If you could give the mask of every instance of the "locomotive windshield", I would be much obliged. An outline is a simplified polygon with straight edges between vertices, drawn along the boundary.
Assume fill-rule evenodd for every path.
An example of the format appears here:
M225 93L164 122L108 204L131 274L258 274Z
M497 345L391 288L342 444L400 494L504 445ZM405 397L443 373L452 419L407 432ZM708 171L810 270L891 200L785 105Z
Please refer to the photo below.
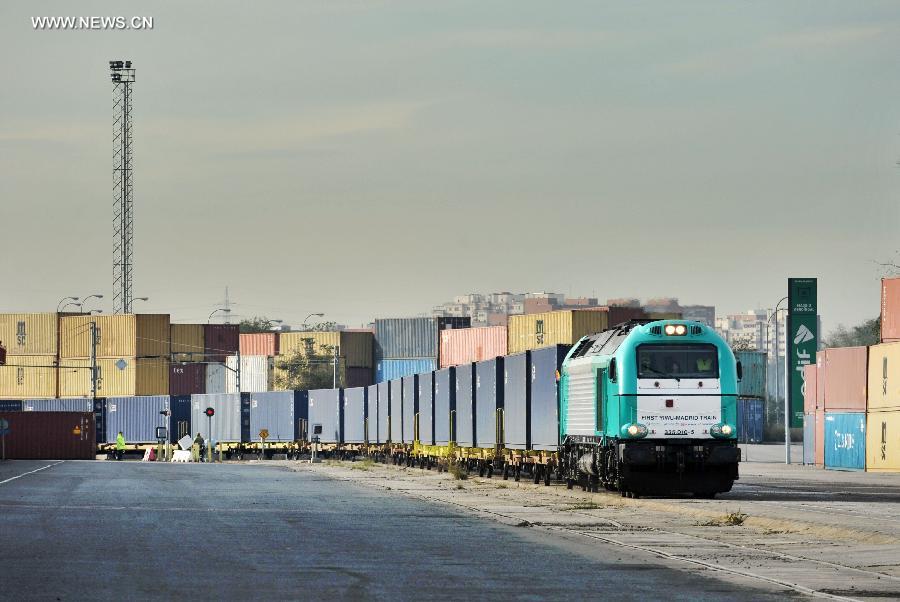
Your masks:
M713 345L707 344L685 344L675 345L653 344L645 344L637 347L638 378L705 378L710 379L719 377L717 348Z

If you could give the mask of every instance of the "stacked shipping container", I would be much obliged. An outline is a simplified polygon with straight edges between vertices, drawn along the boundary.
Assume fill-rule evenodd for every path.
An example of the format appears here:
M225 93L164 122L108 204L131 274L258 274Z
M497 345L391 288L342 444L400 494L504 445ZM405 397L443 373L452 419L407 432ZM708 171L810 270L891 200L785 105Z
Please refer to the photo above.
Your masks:
M868 408L866 432L866 470L877 472L900 472L900 342L891 342L869 347L868 374Z
M493 327L467 328L443 330L440 333L440 344L439 355L441 368L490 359L507 354L507 328L503 326L495 326Z
M735 356L736 360L740 362L742 367L742 377L738 384L738 397L737 420L738 442L743 443L761 443L763 439L765 416L765 404L767 376L767 356L765 352L749 351L736 351Z
M0 366L0 399L21 399L27 397L58 396L58 372L57 368L59 351L59 324L60 314L52 313L17 313L15 314L0 314L0 343L7 349L7 361L5 366Z
M283 373L278 366L281 359L297 353L304 355L310 351L330 357L337 355L337 387L351 387L366 386L373 383L374 351L374 336L372 332L359 330L346 330L344 331L312 331L280 333L274 345L278 353L275 358L275 377Z
M470 328L470 317L433 317L431 318L410 318L378 319L375 323L375 381L381 382L409 375L435 370L439 366L440 352L440 332L450 329Z
M825 349L822 365L822 370L824 377L824 468L834 469L861 470L865 468L865 414L867 402L867 372L868 350L865 346ZM817 391L821 384L817 378Z

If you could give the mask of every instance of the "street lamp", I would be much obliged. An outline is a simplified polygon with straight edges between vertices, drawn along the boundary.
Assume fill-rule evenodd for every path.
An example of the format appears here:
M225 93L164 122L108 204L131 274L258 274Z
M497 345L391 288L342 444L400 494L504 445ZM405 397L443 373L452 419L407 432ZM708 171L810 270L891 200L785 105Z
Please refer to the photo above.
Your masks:
M134 298L133 301L149 301L149 297L140 297L138 298Z
M65 309L71 305L79 308L79 313L81 308L80 304L73 302L69 302L62 306L62 309L57 312L58 313L65 310Z
M224 308L217 308L210 313L208 317L208 324L209 324L212 317L212 316L218 312L230 313L231 311L230 309Z
M779 385L780 381L779 376L779 339L778 314L780 306L783 302L787 301L789 297L783 297L776 305L773 314L769 317L769 321L775 316L775 399L777 403ZM790 412L789 409L787 390L787 386L785 383L784 402L785 456L786 465L791 463ZM787 358L785 353L785 381L787 378ZM785 345L787 350L787 333L785 331Z
M68 296L70 297L65 297L59 301L57 308L57 313L61 312L60 306L66 301L79 301L79 297Z
M304 329L306 329L307 325L307 320L311 317L313 316L322 317L326 314L323 313L311 313L305 317L303 323Z
M103 295L99 294L92 294L82 299L80 304L83 312L83 308L87 301L93 298L102 299L103 299Z

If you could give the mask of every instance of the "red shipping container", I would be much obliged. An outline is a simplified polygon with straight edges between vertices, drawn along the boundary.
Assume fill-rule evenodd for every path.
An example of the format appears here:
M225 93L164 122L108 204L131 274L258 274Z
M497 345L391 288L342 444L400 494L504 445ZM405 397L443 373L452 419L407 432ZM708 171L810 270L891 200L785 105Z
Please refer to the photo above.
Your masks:
M8 420L9 432L5 438L5 459L29 459L52 460L95 459L96 451L95 417L92 412L0 412L0 418Z
M816 410L816 422L815 429L816 433L815 438L815 465L818 467L824 467L825 455L825 414L824 409Z
M273 332L271 333L248 333L239 335L239 341L240 353L243 355L256 355L273 357L279 353L279 338L278 333Z
M230 355L235 355L239 348L239 326L231 324L206 324L204 328L206 362L225 362L225 358Z
M495 326L493 327L484 327L446 330L440 331L440 348L439 355L441 368L490 359L507 354L507 326Z
M169 395L182 395L201 394L206 393L206 364L202 363L184 363L186 364L173 363L170 368L169 389Z
M881 305L881 341L885 342L900 341L900 278L882 278Z
M818 367L815 365L808 365L804 367L804 414L813 414L817 408L817 377Z
M824 380L825 384L824 399L824 409L830 411L857 411L864 412L866 408L868 374L867 370L868 358L868 349L864 347L827 348L824 361Z

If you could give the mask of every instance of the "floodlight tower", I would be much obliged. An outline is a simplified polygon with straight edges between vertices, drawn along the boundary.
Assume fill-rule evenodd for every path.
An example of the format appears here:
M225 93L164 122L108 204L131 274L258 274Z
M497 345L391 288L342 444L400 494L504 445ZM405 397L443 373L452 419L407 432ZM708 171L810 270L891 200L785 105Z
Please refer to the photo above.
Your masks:
M132 313L133 232L133 210L132 119L132 88L135 81L135 71L130 61L109 61L111 78L113 85L114 112L113 133L114 152L113 156L114 226L114 313Z

